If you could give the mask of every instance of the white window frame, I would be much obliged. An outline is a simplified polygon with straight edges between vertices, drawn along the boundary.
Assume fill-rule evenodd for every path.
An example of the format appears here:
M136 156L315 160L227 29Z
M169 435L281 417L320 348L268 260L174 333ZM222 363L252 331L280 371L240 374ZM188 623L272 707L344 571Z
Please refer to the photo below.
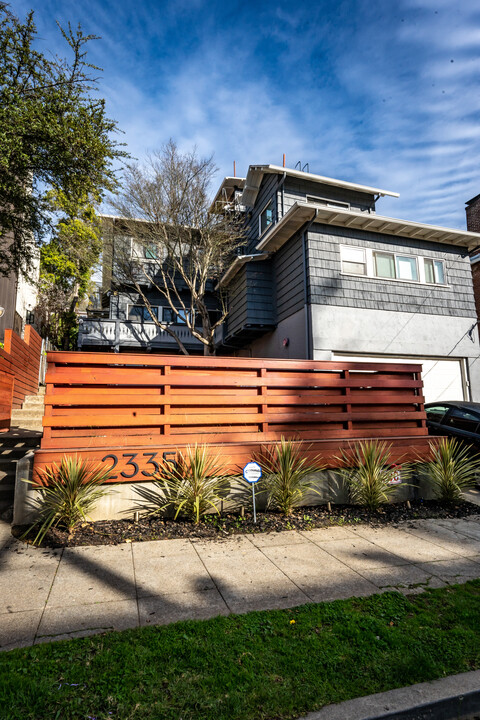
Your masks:
M438 286L442 287L446 286L446 274L445 261L442 259L433 258L429 257L423 257L422 260L423 282L431 286ZM434 266L434 278L435 276L435 263L438 262L442 264L443 275L444 279L444 283L440 283L435 281L433 283L426 280L425 263L426 260L432 262Z
M420 277L418 256L408 253L399 253L387 250L372 250L373 262L374 277L378 279L387 280L393 280L403 282L415 283L416 284L420 283ZM394 263L395 277L392 278L378 275L375 272L375 254L388 255L392 256L394 259ZM398 269L397 262L397 258L404 258L411 258L415 260L417 275L417 280L397 277Z
M259 237L265 234L275 223L275 205L276 205L274 196L268 201L260 212L258 218ZM262 232L262 217L265 212L271 204L272 208L272 221L267 225Z
M445 260L441 259L415 255L412 253L403 253L386 250L376 250L354 245L340 244L341 274L353 277L359 277L371 279L384 282L394 282L414 284L423 284L431 287L448 288ZM376 275L375 270L375 252L393 256L395 265L395 272L397 272L397 257L411 257L416 259L418 280L405 279L396 277L392 278L384 277ZM344 269L342 254L342 248L360 250L364 252L366 259L366 266L367 270L366 274L353 273ZM424 261L431 260L434 262L441 262L443 267L444 283L431 283L426 281Z

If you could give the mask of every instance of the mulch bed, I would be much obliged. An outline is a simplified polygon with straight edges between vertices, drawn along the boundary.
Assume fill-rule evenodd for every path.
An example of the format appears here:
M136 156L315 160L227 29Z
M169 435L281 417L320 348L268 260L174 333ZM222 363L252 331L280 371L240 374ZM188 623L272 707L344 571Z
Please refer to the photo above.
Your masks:
M253 514L248 512L243 516L236 514L208 515L197 525L185 520L164 519L153 516L141 519L137 522L127 519L83 523L69 536L67 532L59 529L49 530L42 543L43 547L69 547L89 545L113 545L130 541L144 541L177 538L218 539L237 534L311 529L332 526L366 524L371 526L392 525L415 519L440 518L460 518L480 514L480 506L464 501L446 507L437 501L412 500L410 509L406 503L387 504L375 513L359 506L341 505L332 505L330 512L326 505L297 508L288 518L274 512L257 512L257 524L253 523ZM16 537L22 536L28 528L24 526L16 526L11 530ZM30 533L25 539L32 541L36 534Z

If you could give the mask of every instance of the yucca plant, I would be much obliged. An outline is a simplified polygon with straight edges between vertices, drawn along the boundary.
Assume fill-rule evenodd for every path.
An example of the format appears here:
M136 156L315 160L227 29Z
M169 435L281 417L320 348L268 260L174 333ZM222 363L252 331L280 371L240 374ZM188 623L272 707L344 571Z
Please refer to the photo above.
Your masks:
M480 468L480 456L472 453L470 448L454 438L443 437L439 441L430 443L432 461L426 465L427 476L438 499L445 503L452 503L462 499L462 491L475 485L477 472Z
M38 515L26 534L33 529L38 529L32 544L40 543L51 528L58 526L66 529L70 534L79 522L87 520L88 513L92 510L99 499L110 491L104 484L112 472L100 466L94 466L89 462L76 456L63 456L60 465L54 463L38 473L42 486L30 480L24 480L37 488L37 496L29 503Z
M399 465L393 466L391 455L391 446L378 440L373 440L355 443L348 451L342 451L340 458L344 466L339 469L342 478L347 485L352 502L363 506L372 511L377 511L381 504L388 502L389 498L396 491L396 486L390 483L399 472ZM403 480L409 479L412 469L404 463L400 468Z
M290 514L295 506L299 505L309 491L317 492L314 482L309 480L308 476L325 468L318 456L310 461L306 454L307 449L302 442L295 443L282 437L280 442L270 447L264 447L255 458L260 465L264 474L261 484L267 493L267 505L279 510L286 516Z
M220 514L219 504L228 489L228 480L229 476L222 472L222 462L219 456L210 454L206 445L196 446L188 446L185 453L178 452L176 463L164 461L159 471L154 477L151 488L136 488L136 493L141 499L140 503L135 509L139 510L146 515L165 512L172 508L175 519L180 515L185 516L198 524L205 513L210 509Z

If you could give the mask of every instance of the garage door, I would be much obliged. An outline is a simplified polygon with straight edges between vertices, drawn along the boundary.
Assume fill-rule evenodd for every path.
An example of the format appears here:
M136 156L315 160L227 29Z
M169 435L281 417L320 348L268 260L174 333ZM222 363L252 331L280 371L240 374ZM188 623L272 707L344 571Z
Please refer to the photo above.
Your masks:
M339 353L333 353L333 358L346 361L358 361L388 363L400 363L423 364L422 378L424 383L424 395L427 402L435 402L441 400L461 400L468 399L465 392L465 385L461 360L403 357L396 358L392 357L349 355Z

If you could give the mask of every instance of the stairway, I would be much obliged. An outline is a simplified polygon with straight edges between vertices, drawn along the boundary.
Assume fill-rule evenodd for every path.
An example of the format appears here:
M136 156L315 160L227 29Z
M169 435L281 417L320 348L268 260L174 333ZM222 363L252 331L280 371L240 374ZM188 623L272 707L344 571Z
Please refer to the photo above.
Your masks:
M36 396L26 396L22 409L16 409L12 411L10 432L0 434L0 514L9 512L13 505L17 461L24 457L30 451L39 447L43 432L42 423L44 408L44 399L45 389L41 388Z
M45 388L41 387L37 395L27 396L24 401L22 409L16 409L12 410L11 419L11 428L14 429L18 428L43 433L42 420L44 412L44 404Z

